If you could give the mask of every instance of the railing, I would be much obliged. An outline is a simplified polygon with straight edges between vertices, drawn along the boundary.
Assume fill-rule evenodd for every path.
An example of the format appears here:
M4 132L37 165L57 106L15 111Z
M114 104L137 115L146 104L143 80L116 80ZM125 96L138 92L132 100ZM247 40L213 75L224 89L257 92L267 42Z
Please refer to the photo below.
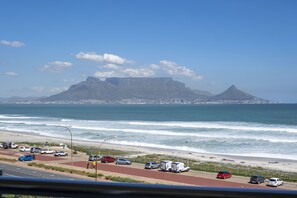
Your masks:
M181 198L188 197L222 197L226 198L232 197L253 198L257 197L264 198L276 198L297 197L297 191L287 190L279 190L274 188L266 190L258 189L232 188L199 187L187 186L152 185L143 184L121 183L100 182L96 182L76 180L54 180L46 179L24 178L2 177L0 179L0 195L12 197L11 195L17 195L14 197L19 197L19 195L45 196L48 197L82 197L86 198L95 197L105 197L103 198L115 197L119 198L126 197L132 198L137 197L177 197Z

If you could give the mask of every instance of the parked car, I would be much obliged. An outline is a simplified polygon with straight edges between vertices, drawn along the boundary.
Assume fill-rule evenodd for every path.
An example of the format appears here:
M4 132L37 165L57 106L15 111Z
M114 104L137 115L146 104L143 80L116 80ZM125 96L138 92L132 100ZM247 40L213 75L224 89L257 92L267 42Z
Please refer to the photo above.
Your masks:
M9 148L16 149L20 146L12 142L9 143Z
M110 163L115 161L115 158L114 158L110 156L104 156L101 158L101 162L104 163Z
M164 160L160 162L160 170L165 171L171 171L171 167L172 161L166 160Z
M277 178L270 178L267 185L270 186L276 187L282 185L283 185L283 181L281 179Z
M232 174L227 171L221 171L217 174L217 178L223 179L230 178L231 178L232 175L230 175Z
M55 151L54 154L54 156L58 156L56 157L61 156L68 156L68 153L63 151Z
M101 156L94 155L90 155L89 157L89 161L100 161L101 160Z
M250 182L251 183L256 183L257 184L264 183L265 179L263 176L259 175L253 175L252 177L251 175Z
M41 151L41 149L37 147L32 147L30 150L31 153L40 153Z
M31 148L27 146L21 146L19 149L20 152L30 152Z
M52 154L55 152L53 150L49 149L43 149L39 152L42 154Z
M147 162L144 167L146 169L156 169L160 167L160 164L156 162Z
M9 145L5 142L4 142L1 144L3 149L8 149L9 147Z
M130 165L133 163L131 161L126 159L120 158L118 158L115 162L116 164L123 165Z
M35 157L32 155L26 155L19 157L18 160L21 161L30 161L35 160Z
M185 166L183 162L175 162L171 164L171 171L177 173L183 172L187 172L191 169L189 168L191 167Z

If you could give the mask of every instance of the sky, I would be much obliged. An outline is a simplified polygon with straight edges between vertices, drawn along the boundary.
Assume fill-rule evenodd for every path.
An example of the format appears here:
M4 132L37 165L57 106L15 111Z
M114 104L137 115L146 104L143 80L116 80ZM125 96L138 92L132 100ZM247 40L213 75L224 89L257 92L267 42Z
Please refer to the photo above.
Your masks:
M229 86L234 85L239 89L261 98L288 103L297 103L297 1L293 0L158 0L105 0L46 0L42 1L0 0L0 97L23 96L48 96L67 90L70 85L83 81L89 76L97 77L103 80L108 77L169 77L182 82L188 87L217 94L226 90Z

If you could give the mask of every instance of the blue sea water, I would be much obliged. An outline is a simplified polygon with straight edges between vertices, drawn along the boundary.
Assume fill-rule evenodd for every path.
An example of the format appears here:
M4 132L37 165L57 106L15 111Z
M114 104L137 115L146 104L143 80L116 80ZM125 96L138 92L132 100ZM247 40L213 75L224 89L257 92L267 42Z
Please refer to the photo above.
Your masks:
M249 105L3 105L0 105L0 129L27 133L32 132L55 137L70 137L65 129L56 127L56 125L68 126L72 131L74 139L81 140L100 141L112 135L116 135L118 137L108 142L117 144L182 150L186 151L245 156L280 158L297 160L297 104L289 104Z

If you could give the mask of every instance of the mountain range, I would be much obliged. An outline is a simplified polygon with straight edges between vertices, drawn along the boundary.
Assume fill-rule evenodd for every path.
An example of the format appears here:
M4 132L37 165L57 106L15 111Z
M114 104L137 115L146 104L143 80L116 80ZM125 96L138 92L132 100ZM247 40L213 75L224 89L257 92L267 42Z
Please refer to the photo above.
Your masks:
M231 86L225 91L217 95L213 95L206 91L193 90L189 88L187 88L185 84L168 77L160 78L136 78L132 77L122 78L116 77L108 78L103 81L94 77L88 77L85 81L72 85L68 90L48 97L37 100L37 102L48 103L92 103L113 104L117 103L126 104L176 104L174 103L187 104L214 103L229 103L242 104L269 103L270 101L259 98L244 92L238 89L233 85Z

